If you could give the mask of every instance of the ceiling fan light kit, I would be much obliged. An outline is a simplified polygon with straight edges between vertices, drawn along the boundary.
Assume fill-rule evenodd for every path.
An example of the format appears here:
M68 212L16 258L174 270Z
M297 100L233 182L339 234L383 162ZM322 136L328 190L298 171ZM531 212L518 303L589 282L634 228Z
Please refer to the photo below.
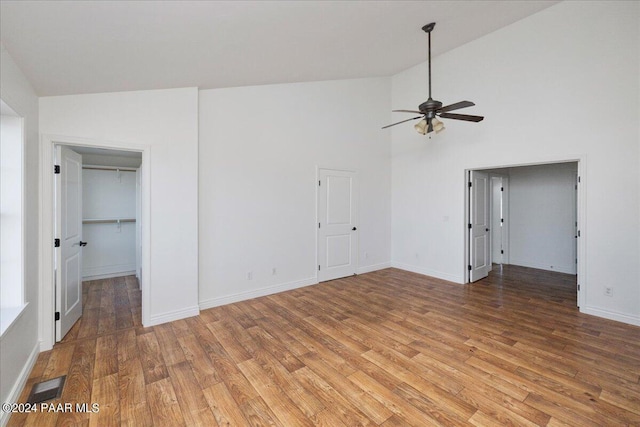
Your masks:
M417 132L423 135L427 135L427 130L428 124L426 119L422 119L417 123L414 126ZM431 122L432 130L436 132L436 134L440 132L445 129L444 124L436 118L433 118Z
M421 119L414 127L418 133L425 135L434 131L438 133L444 130L444 124L436 117L473 122L479 122L483 120L483 116L448 113L451 111L476 105L472 102L468 101L462 101L452 104L443 107L442 102L433 99L431 92L431 33L435 26L435 22L422 26L422 30L428 34L428 83L429 95L428 100L419 105L417 110L392 110L392 112L398 112L419 114L418 116L385 126L382 129L388 128L406 122Z

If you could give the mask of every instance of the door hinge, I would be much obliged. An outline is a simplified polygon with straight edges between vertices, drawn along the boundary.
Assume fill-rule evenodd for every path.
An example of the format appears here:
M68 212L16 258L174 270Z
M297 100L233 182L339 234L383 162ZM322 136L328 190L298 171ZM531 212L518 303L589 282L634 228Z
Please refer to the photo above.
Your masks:
M504 187L501 187L500 191L503 192L504 191Z
M581 178L579 175L577 179L578 181L579 184L581 182Z
M503 254L504 254L504 250L501 250L500 253Z
M471 271L472 270L472 266L470 265L468 265L468 270Z
M321 267L320 269L320 265L318 265L318 271L320 271Z
M581 235L581 233L579 229L577 232L577 236L580 237Z
M472 182L469 182L468 185L469 188L473 187L472 186Z
M319 180L318 183L319 186L321 186L321 180Z
M59 238L55 238L54 241L54 247L60 247L60 240Z
M321 226L321 223L318 223L318 227L320 230Z
M503 223L504 223L504 218L501 218L500 222Z
M55 312L55 316L54 319L55 321L59 321L60 319L60 312Z
M472 228L472 224L470 222L468 225L469 230L470 229Z
M60 171L60 165L54 165L54 174L58 174L62 173Z
M578 291L580 291L580 284L578 284L577 287Z

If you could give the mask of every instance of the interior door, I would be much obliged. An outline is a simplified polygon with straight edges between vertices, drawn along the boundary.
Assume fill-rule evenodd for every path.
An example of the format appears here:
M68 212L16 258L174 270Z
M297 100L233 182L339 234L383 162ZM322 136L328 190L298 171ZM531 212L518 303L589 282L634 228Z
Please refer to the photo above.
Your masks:
M56 175L56 236L58 236L60 247L56 254L56 312L60 314L56 316L56 341L60 341L82 315L82 279L81 275L82 263L82 248L86 243L82 241L82 157L67 147L57 146L57 163L60 167L60 173Z
M356 274L357 268L357 258L358 236L356 222L356 199L357 195L356 176L355 172L338 170L320 169L318 186L318 281L325 281Z
M470 182L469 193L470 218L469 239L469 243L470 252L469 256L470 268L470 274L469 278L470 282L474 282L487 276L491 268L490 252L489 223L490 218L489 211L489 182L488 173L477 171L470 171L469 182Z

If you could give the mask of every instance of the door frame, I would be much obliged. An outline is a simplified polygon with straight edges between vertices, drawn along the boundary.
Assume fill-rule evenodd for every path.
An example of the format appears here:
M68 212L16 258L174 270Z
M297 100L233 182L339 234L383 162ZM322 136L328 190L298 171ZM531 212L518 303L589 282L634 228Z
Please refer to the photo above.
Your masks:
M473 170L487 170L516 167L563 163L577 163L577 167L578 179L576 197L576 213L578 236L576 245L577 273L577 307L583 307L585 304L588 285L586 278L586 241L587 237L586 206L587 165L586 156L583 155L578 157L549 159L532 162L522 163L497 164L477 166L464 169L463 188L461 192L464 201L463 228L464 249L463 280L463 284L469 284L469 272L467 267L469 264L469 241L468 225L470 218L470 214L468 180L469 172Z
M503 251L502 258L503 264L509 264L510 257L509 248L509 226L510 222L509 213L509 179L508 175L493 172L489 172L489 180L491 184L493 177L502 178L502 209L503 217L502 236L501 234ZM491 206L490 213L490 220L493 225L493 190L490 193L490 202ZM491 232L491 242L490 240L491 250L490 259L493 264L493 235Z
M151 169L150 163L151 147L147 145L64 136L42 134L40 138L39 157L40 186L39 225L39 296L38 300L40 313L39 324L40 352L52 349L55 342L55 322L54 318L56 298L55 293L55 262L54 258L55 252L53 243L55 237L55 196L53 167L54 163L54 151L56 145L76 146L142 152L142 158L141 214L142 226L142 246L141 267L144 273L141 283L142 295L142 325L149 324L149 313L151 284L149 280L150 274L150 228L151 220L150 203Z
M328 170L352 173L355 175L354 180L355 181L353 203L354 215L356 224L359 224L359 171L356 169L352 169L329 167L316 165L315 190L316 188L315 201L315 210L316 214L314 226L315 230L315 266L320 266L320 241L319 237L320 233L318 227L320 220L319 203L320 191L320 187L318 184L320 180L320 172L323 170ZM359 268L359 231L356 235L355 249L356 255L354 261L355 269L356 275ZM315 267L315 282L320 284L319 279L318 269Z

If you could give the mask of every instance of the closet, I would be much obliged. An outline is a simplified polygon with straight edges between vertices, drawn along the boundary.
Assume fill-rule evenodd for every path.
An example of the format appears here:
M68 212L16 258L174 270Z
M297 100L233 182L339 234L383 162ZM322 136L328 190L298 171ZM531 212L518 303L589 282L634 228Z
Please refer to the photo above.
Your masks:
M138 250L139 228L137 222L139 208L138 195L138 167L120 166L124 162L115 160L113 156L105 157L83 153L82 202L83 211L82 230L83 240L89 243L83 248L82 267L83 281L130 275L139 275ZM136 161L128 159L124 164L135 165ZM120 164L115 166L107 164L111 163Z

